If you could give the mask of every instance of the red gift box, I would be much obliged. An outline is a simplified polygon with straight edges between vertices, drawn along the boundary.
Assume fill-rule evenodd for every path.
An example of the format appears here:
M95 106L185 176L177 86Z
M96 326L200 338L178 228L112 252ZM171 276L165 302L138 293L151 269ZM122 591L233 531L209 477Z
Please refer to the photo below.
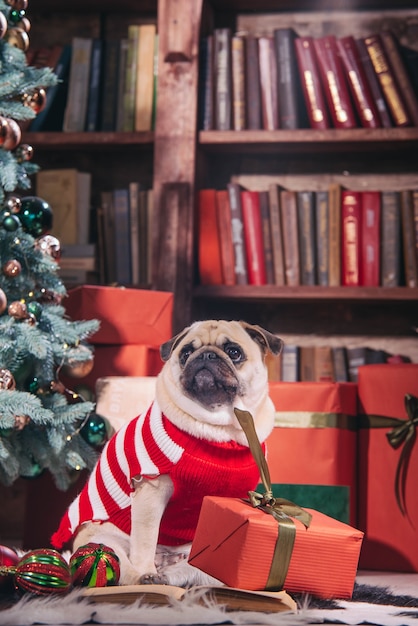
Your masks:
M355 430L355 416L357 412L357 386L352 383L328 383L302 382L296 383L270 382L270 394L276 409L275 427L267 440L267 459L272 483L347 486L349 490L350 523L356 525L356 462L357 438Z
M173 294L168 292L90 285L86 285L70 290L64 304L68 315L72 320L91 319L99 319L101 328L89 339L94 344L142 344L150 346L159 346L172 337Z
M406 393L418 397L418 364L377 364L359 368L358 382L359 410L365 427L360 429L359 438L358 526L366 533L359 566L365 569L411 572L418 572L418 492L416 481L418 474L418 448L414 440L418 413L415 417L415 426L412 421L407 425L408 416L405 404ZM401 440L398 448L392 448L388 438L400 425L405 434L412 433L411 442ZM397 482L398 467L401 473ZM391 421L386 418L399 418Z
M282 531L276 519L241 499L206 496L203 502L189 560L192 565L213 576L229 586L253 590L265 589L269 576L277 539ZM306 509L313 516L308 529L295 518L296 536L288 570L285 578L284 589L289 592L307 592L323 598L350 598L353 591L363 533L345 524L316 511Z

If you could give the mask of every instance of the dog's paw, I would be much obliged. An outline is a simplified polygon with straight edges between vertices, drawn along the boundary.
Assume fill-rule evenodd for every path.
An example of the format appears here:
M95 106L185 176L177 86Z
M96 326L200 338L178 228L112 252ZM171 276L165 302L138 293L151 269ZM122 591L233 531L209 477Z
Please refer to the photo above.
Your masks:
M139 580L140 585L141 584L158 584L165 585L169 584L168 578L166 576L159 574L150 573L148 574L142 575Z
M161 573L167 579L168 584L183 587L189 587L199 585L218 585L222 584L218 580L187 563L188 561L184 560L167 567L163 569Z

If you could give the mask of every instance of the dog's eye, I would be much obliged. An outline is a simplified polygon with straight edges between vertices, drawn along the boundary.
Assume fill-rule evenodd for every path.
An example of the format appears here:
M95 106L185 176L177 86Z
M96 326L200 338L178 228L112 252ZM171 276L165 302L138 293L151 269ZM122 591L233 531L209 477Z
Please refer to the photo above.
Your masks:
M239 362L243 359L244 355L240 347L236 344L226 344L224 347L224 351L230 359L234 362Z
M179 360L181 365L184 365L190 356L194 351L194 350L193 346L189 344L184 347L181 351L179 356Z

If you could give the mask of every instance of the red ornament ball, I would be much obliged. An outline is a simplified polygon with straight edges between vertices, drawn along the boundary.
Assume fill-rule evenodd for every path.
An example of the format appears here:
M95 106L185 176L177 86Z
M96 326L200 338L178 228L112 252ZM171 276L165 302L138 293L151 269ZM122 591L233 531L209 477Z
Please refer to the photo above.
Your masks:
M16 552L10 548L6 546L0 546L0 572L2 567L14 567L19 562L19 558ZM0 575L0 587L7 585L11 583L11 578L6 575L4 576Z
M98 587L103 587L117 585L120 577L120 570L119 559L112 549L103 544L93 543L89 543L77 549L71 557L70 562L70 567L73 585L77 586Z
M17 589L39 595L46 595L52 593L66 593L69 589L71 585L71 577L69 565L57 550L49 549L35 549L25 554L16 566L15 575L15 585Z

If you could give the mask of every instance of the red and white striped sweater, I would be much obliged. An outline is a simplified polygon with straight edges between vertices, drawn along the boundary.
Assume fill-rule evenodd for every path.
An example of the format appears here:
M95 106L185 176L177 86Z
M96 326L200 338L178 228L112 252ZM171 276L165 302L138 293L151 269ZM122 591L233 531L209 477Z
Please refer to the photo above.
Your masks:
M139 475L150 478L169 473L174 485L174 491L161 521L159 543L166 545L178 545L192 541L204 495L246 498L249 490L253 490L259 482L259 471L248 447L232 441L224 443L209 442L192 436L176 427L163 414L155 401L148 410L131 421L117 432L106 445L85 487L69 507L51 541L54 547L61 548L69 541L82 523L89 521L110 521L129 535L131 526L130 508L133 478Z

